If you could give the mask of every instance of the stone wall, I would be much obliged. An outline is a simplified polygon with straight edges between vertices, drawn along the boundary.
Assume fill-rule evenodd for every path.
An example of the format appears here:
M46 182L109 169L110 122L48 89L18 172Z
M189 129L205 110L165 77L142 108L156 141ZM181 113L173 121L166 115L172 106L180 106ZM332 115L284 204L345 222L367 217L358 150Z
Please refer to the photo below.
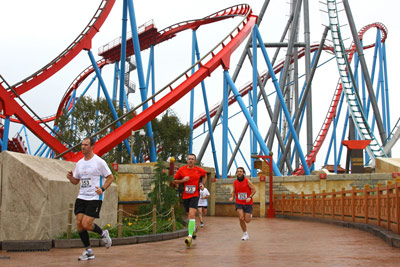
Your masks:
M79 185L73 185L66 177L66 172L75 168L76 163L60 160L50 159L7 151L2 151L0 155L0 241L9 240L45 240L54 239L67 230L69 211L69 205L74 203L79 191ZM105 199L103 203L100 215L100 219L96 219L96 223L102 226L109 224L115 225L117 222L117 216L118 194L116 184L113 184L105 193ZM75 217L73 214L72 219L72 226L73 232L76 228Z
M299 176L277 176L273 177L273 192L276 194L289 193L299 194L302 192L309 194L313 192L318 193L324 191L331 192L332 190L339 191L343 188L348 191L353 185L358 189L363 188L367 183L372 189L379 183L386 184L387 180L392 180L392 173L369 173L365 174L328 174L325 179L321 179L319 175ZM149 201L148 194L151 190L151 184L154 174L154 167L155 163L140 164L120 165L117 179L119 196L120 202L134 205ZM209 201L209 214L221 216L235 216L234 204L229 202L229 198L231 197L235 178L223 179L216 179L214 183L212 181L215 176L214 168L205 168L208 172L208 177L206 186L212 195ZM260 214L264 214L267 209L265 205L260 205L260 203L269 203L269 177L266 177L266 182L260 182L260 177L251 178L251 180L258 190L253 199L254 203L253 215L257 216ZM178 168L184 164L177 164L176 168ZM165 167L170 167L167 162ZM263 196L259 195L262 191Z
M155 172L155 167L156 163L155 162L151 163L125 164L119 165L117 181L118 187L119 201L125 203L130 203L141 202L150 200L148 194L152 191L152 187L151 183L153 179ZM211 183L211 178L215 176L215 172L213 168L201 167L207 171L207 177L206 186ZM186 164L179 163L175 163L175 169L176 169ZM169 169L169 163L165 162L166 169Z

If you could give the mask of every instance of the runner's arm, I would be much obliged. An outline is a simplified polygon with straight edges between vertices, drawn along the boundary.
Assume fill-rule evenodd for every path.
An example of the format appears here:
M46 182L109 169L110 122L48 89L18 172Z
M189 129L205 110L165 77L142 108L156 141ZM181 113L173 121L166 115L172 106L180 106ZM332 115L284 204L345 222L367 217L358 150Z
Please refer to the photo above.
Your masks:
M114 176L111 174L106 177L106 180L103 186L99 187L96 186L96 193L99 195L103 194L103 193L111 184L114 180Z
M75 185L79 183L80 180L73 177L73 173L72 171L68 171L66 176L67 180L68 178L70 182Z
M256 188L255 187L249 179L248 184L251 190L251 194L250 197L251 198L255 195L256 191Z
M234 201L232 200L234 200L236 195L235 188L233 185L232 197L228 200L232 202Z
M175 184L179 184L184 183L188 181L189 181L190 177L188 176L187 176L183 177L184 178L177 180L179 179L174 179L172 182Z

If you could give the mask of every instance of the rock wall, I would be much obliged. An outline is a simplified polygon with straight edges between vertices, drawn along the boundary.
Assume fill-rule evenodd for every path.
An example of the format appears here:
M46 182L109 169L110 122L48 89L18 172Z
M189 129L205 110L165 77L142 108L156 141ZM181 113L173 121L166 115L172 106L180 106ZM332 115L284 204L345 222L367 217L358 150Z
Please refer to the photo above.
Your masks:
M76 163L59 160L49 159L13 152L4 151L0 153L0 212L0 240L43 240L54 239L67 230L69 207L69 203L74 203L79 191L79 186L71 184L66 177L67 170L74 170ZM105 193L105 199L103 203L100 215L100 219L96 219L96 223L102 226L109 224L116 225L117 219L118 191L115 183ZM73 214L72 229L76 229L75 217Z

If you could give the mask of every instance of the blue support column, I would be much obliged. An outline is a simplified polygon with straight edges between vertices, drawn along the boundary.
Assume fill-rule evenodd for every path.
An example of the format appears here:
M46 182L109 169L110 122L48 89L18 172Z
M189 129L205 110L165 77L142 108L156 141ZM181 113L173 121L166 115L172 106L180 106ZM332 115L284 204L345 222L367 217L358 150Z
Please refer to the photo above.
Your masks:
M377 47L378 45L379 53L379 62L378 83L381 91L382 99L381 101L382 105L382 120L384 128L386 133L390 132L391 128L388 128L386 115L387 117L386 97L386 93L384 83L384 64L382 46L381 42L376 43ZM378 28L377 35L377 39L379 38L380 41L381 37L381 32Z
M8 116L6 116L4 120L3 133L3 137L1 151L6 151L8 148L8 140L10 124L10 117Z
M118 116L114 106L110 97L103 79L101 75L100 70L97 65L96 62L96 61L91 51L89 50L88 49L88 54L93 66L99 81L105 97L109 106L111 112L113 116L114 120L118 119ZM124 142L124 143L129 155L131 152L129 142L125 139ZM121 124L118 120L117 125L119 128L121 125Z
M151 91L153 96L155 93L155 81L154 76L155 78L154 67L154 47L153 44L150 48L150 51L148 63L148 68L146 78L146 86L147 90L148 90L150 82L150 78L151 76L152 91ZM152 100L155 101L155 99Z
M98 123L99 109L96 109L95 116L95 132L99 131L98 130ZM101 86L99 81L98 83L97 97L96 99L97 103L100 99L100 94ZM97 141L97 135L95 138L95 141ZM99 70L100 72L101 74L101 70Z
M390 122L390 114L389 93L388 82L387 69L386 50L385 43L383 43L382 46L383 61L384 73L384 85L386 93L385 95L386 97L387 116L387 126L388 128L387 137L390 138L391 125Z
M207 119L207 123L210 136L211 146L214 163L215 170L216 174L216 178L220 178L220 174L219 170L217 157L216 153L216 149L212 128L212 126L210 114L208 106L208 102L207 97L205 85L204 81L201 81L201 85L203 97L205 111ZM195 55L198 61L200 58L200 54L197 40L196 33L197 32L193 31L193 47L194 51L193 56ZM194 100L195 99L191 100L191 112L193 112L192 108L194 107ZM195 60L193 57L192 59L193 63L192 66L195 62ZM195 70L193 67L192 72L193 74ZM193 118L193 114L191 114L191 118ZM194 88L191 92L192 93L194 92Z
M193 153L193 132L194 108L194 92L195 88L193 88L190 92L190 112L189 117L190 115L189 122L190 131L189 146L189 154ZM194 29L192 32L192 64L193 66L195 62L196 44L197 40L196 39L196 32ZM192 76L195 71L195 67L193 67L191 71L192 74Z
M222 178L226 179L228 171L227 166L227 152L228 132L228 82L226 78L226 75L224 75L223 88L223 106L222 127Z
M336 127L333 128L334 144L334 171L337 175L337 164L338 166L337 157L337 152L336 135ZM335 126L336 124L336 117L333 117L333 122Z
M76 99L76 90L74 90L71 97L72 99L72 111L75 108L76 102L75 103ZM71 115L71 121L70 130L73 131L74 127L74 117L75 116Z
M123 98L125 82L125 74L126 48L127 28L127 10L128 6L127 4L127 0L123 0L123 8L122 23L121 44L120 65L120 85L119 90L120 88L119 99L119 106L120 110L123 110Z
M309 169L298 139L297 134L295 130L289 113L281 91L272 65L269 59L265 46L263 46L264 43L259 33L257 25L253 26L257 30L256 34L258 41L261 45L260 46L263 53L264 58L267 64L270 75L273 82L276 90L277 96L278 97L287 120L295 145L304 169L306 175L310 175L310 171ZM264 154L267 155L269 154Z
M147 99L147 89L145 83L143 68L142 58L141 57L139 40L136 22L133 1L129 0L128 3L129 16L131 25L132 37L135 56L137 67L137 71L142 102ZM154 141L152 127L151 122L146 123L147 132L147 136L151 139L150 154L150 161L153 162L157 161L156 151ZM143 110L148 109L148 101L143 106Z
M257 69L258 71L257 64L257 33L257 29L253 29L252 38L252 47L253 53L252 57L253 63L253 71L252 88L253 86L252 93L252 99L251 101L252 113L253 121L258 129L257 116ZM251 154L252 156L256 156L258 154L257 149L257 141L255 137L254 138L254 133L255 132L251 131L252 140L251 147ZM257 171L254 167L254 161L257 160L253 157L251 157L251 177L256 177L257 175Z
M240 106L242 111L246 118L250 126L254 133L255 138L256 138L264 155L269 155L269 150L264 142L263 138L259 132L257 127L253 121L251 116L247 109L247 108L242 99L242 97L238 91L231 78L227 70L224 71L224 76L228 83L234 95L236 100ZM279 169L276 164L275 161L272 162L273 166L273 171L275 176L281 176Z
M118 86L118 80L120 76L118 64L118 62L115 62L114 65L114 72L113 89L113 93L112 98L113 102L116 102L116 98Z
M151 63L152 79L152 95L155 95L156 91L155 93L155 71L154 54L154 46L152 45L150 49L151 53ZM153 101L156 101L154 98Z

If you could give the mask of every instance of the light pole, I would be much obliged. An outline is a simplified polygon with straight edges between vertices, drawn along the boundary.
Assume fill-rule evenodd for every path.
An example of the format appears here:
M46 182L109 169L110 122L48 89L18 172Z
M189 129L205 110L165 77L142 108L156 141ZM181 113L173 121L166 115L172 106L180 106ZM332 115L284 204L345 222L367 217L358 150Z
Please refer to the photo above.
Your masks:
M136 132L139 132L139 136L145 136L146 133L145 133L144 129L138 129L140 130L132 131L131 136L131 153L130 164L134 163L133 162L133 144L134 136Z

